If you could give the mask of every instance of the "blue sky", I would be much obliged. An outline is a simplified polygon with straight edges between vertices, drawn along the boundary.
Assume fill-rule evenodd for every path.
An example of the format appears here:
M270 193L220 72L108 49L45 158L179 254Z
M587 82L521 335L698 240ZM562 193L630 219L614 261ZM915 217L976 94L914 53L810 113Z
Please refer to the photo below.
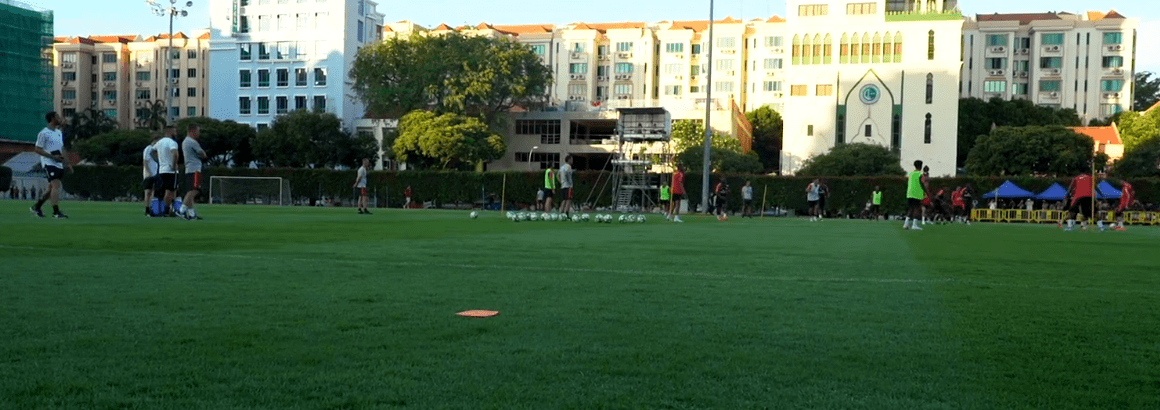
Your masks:
M580 21L599 22L624 21L654 21L683 19L707 19L708 0L636 0L625 3L611 2L500 0L413 0L408 2L380 0L378 10L386 16L387 21L409 20L431 27L443 22L451 25L474 24L484 21L495 24L551 23L558 24ZM105 34L158 33L167 30L167 19L153 16L144 1L118 0L95 1L89 0L22 0L27 3L54 11L56 36ZM960 6L966 14L1062 11L1076 12L1115 9L1126 16L1141 19L1138 36L1137 67L1139 71L1160 72L1160 10L1154 3L1136 0L1082 1L1070 0L960 0ZM785 0L715 0L718 19L727 15L746 19L786 14ZM208 0L196 0L190 15L175 22L175 30L191 30L208 26Z

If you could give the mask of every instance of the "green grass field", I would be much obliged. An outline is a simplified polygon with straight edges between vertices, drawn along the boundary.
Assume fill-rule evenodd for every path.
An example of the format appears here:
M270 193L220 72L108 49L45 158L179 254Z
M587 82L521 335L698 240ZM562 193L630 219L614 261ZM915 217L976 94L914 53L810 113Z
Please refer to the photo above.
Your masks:
M493 211L471 221L465 212L380 210L368 217L348 209L203 206L204 221L146 219L136 204L65 202L71 220L34 219L24 202L0 201L0 408L11 409L923 409L1160 409L1160 228L1131 228L1125 233L1062 232L1054 227L1018 225L933 226L922 232L902 231L900 222L711 219L692 217L676 225L657 217L638 225L555 222L510 222ZM484 319L461 318L454 313L470 309L499 310L500 316Z

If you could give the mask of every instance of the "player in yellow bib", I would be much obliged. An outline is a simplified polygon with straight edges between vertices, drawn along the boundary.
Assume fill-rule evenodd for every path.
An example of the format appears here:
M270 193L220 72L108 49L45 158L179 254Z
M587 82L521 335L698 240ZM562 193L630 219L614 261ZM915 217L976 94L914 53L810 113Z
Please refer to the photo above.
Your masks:
M923 162L919 160L914 161L915 170L909 173L907 177L908 178L907 193L908 211L903 228L914 230L923 230L919 225L922 215L922 202L926 194L927 188L924 183L923 176Z

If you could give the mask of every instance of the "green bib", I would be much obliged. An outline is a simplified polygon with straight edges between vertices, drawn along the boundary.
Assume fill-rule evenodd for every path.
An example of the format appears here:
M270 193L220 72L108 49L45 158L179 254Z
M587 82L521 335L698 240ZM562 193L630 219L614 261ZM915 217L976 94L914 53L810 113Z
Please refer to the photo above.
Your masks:
M548 189L555 189L555 184L556 182L552 175L552 169L546 169L544 176L544 187Z
M924 198L924 192L921 179L923 174L922 171L913 171L908 176L908 184L907 197L911 199L918 199L920 200Z
M876 205L881 205L882 199L882 192L880 191L875 191L873 194L873 204Z

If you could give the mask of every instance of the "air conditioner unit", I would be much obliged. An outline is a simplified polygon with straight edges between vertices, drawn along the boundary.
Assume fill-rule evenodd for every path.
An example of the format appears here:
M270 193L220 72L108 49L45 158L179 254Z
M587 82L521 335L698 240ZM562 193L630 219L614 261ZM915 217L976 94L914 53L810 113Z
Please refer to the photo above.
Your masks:
M116 85L116 83L114 82L105 82L104 85L105 88L114 88Z
M1120 98L1120 94L1118 93L1105 93L1104 96L1104 98L1109 99L1116 99Z
M736 71L732 70L726 72L726 75L730 76L734 76L736 75Z
M683 80L684 78L683 76L679 75L674 77L676 78L674 79L679 80Z
M1025 72L1020 72L1019 75L1020 78L1027 78L1029 74L1027 73L1029 72L1023 71Z
M71 63L65 63L61 65L63 66L62 67L66 69L73 68L73 64Z
M722 54L735 54L736 52L736 50L732 49L723 49L725 50L721 50Z
M623 100L627 100L631 98L631 95L620 95L616 97L618 98L616 99Z
M1049 52L1059 52L1061 49L1061 47L1057 45L1051 45L1053 46L1048 46L1044 49Z
M783 97L783 93L781 92L775 92L774 94L773 92L773 97L777 98L781 98Z
M1019 54L1024 55L1029 55L1030 53L1030 49L1021 49L1020 51L1019 49Z
M1059 93L1057 92L1050 92L1049 95L1049 97L1053 98L1057 98L1059 97Z
M116 101L117 100L105 100L106 105L113 106L111 105L115 105Z
M991 70L990 73L991 76L1002 76L1004 75L1004 71L1002 70Z
M608 60L609 58L610 57L606 54L604 55L599 55L598 58L600 60Z
M571 54L571 58L574 59L581 59L583 54L580 52L572 52Z
M623 59L631 59L634 55L630 52L622 52L617 54L618 58Z
M778 53L779 54L784 52L783 48L779 47L775 47L772 52L774 53Z
M615 78L617 80L627 80L631 79L631 75L629 74L619 74L621 75L616 75Z
M1000 46L998 47L993 47L989 50L993 53L1004 53L1005 51L1005 47Z
M679 59L684 59L684 54L676 54L675 57Z
M1060 73L1060 69L1056 68L1051 68L1053 69L1048 69L1045 71L1049 74L1054 75L1059 75Z
M1123 50L1123 46L1121 45L1110 45L1112 46L1108 46L1108 50L1111 51L1121 51Z
M1123 70L1119 68L1117 68L1111 71L1115 75L1121 75L1123 74Z
M608 81L608 77L606 76L598 76L597 79L597 81L602 81L600 82Z
M134 84L138 87L142 87L144 83L140 81L138 81Z
M67 100L62 100L62 105L66 106L70 106L73 105L74 101L73 100L69 100L65 99Z
M63 86L65 86L69 85L69 81L62 81L61 84Z
M774 71L768 71L767 70L766 75L770 77L776 76L777 73Z

